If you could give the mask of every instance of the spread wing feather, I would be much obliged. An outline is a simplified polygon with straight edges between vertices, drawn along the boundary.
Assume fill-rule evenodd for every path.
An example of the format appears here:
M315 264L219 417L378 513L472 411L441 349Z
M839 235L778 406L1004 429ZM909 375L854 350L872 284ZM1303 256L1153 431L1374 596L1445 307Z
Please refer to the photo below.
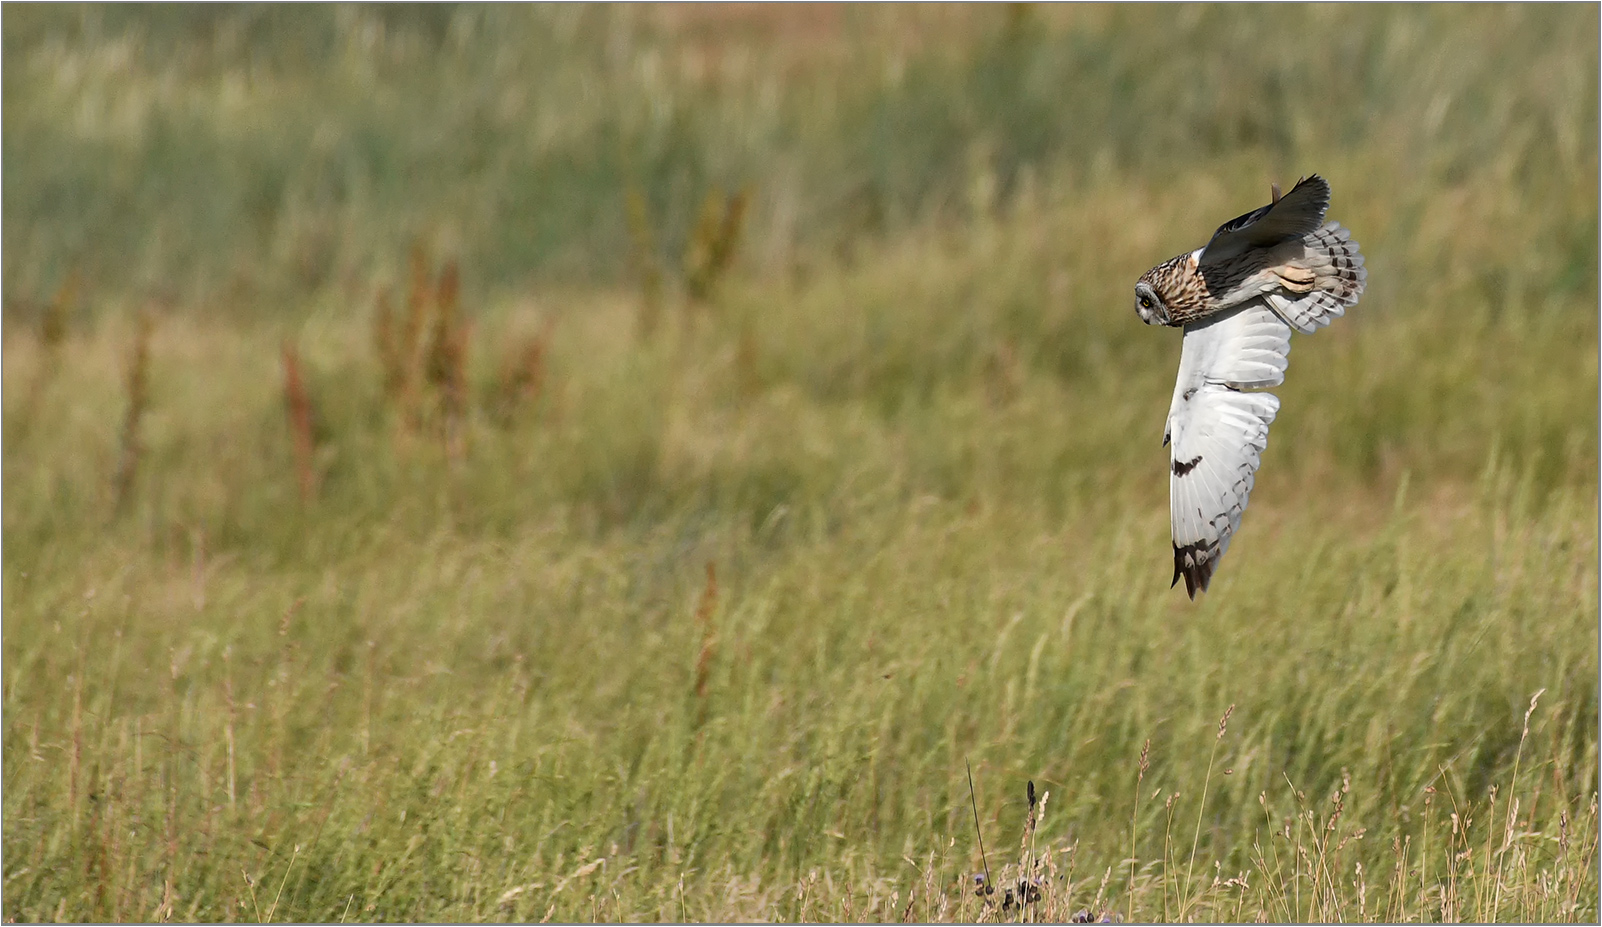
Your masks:
M1179 376L1169 414L1166 439L1171 449L1171 523L1175 562L1174 583L1184 577L1191 599L1198 589L1205 590L1241 519L1279 402L1271 393L1242 391L1282 384L1287 362L1291 327L1258 298L1232 312L1185 327Z
M1202 269L1234 258L1254 248L1266 248L1313 233L1321 227L1330 199L1330 189L1326 180L1315 174L1302 180L1289 192L1275 202L1233 219L1218 228L1198 259Z
M1345 313L1345 308L1356 303L1364 291L1367 275L1364 257L1346 229L1336 222L1329 222L1305 239L1305 251L1298 263L1302 272L1309 275L1311 288L1303 292L1280 289L1270 291L1264 295L1272 308L1299 332L1311 333Z

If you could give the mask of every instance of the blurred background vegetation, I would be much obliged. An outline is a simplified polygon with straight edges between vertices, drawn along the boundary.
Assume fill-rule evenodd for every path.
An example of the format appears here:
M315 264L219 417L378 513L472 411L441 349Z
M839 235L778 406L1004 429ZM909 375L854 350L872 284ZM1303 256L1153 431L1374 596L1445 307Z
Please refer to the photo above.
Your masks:
M1598 13L1596 6L4 5L3 28L5 912L18 919L970 919L1001 914L973 892L973 873L1020 864L1018 836L1034 837L1023 782L1053 793L1038 843L1052 876L1032 916L1061 921L1082 910L1147 919L1595 919L1597 909ZM1133 315L1132 281L1305 173L1332 180L1332 216L1355 231L1372 275L1360 306L1296 348L1250 511L1210 594L1193 605L1171 590L1162 430L1179 344Z
M1580 11L1440 6L1358 15L1327 5L1268 7L1248 17L1226 7L862 7L318 6L23 6L5 13L4 215L8 306L49 291L71 268L109 292L149 289L212 312L289 312L309 291L370 275L423 235L458 252L471 285L512 288L554 282L615 283L626 277L630 247L624 198L637 189L662 232L657 245L677 254L709 187L752 189L747 258L754 273L785 276L920 222L1012 208L1108 183L1158 190L1199 171L1233 190L1314 170L1336 173L1338 202L1383 205L1383 225L1363 230L1375 242L1414 235L1428 198L1494 183L1521 210L1555 199L1590 200L1597 92ZM1594 283L1595 224L1581 211L1553 225L1540 285L1570 292ZM1176 218L1175 243L1201 235Z

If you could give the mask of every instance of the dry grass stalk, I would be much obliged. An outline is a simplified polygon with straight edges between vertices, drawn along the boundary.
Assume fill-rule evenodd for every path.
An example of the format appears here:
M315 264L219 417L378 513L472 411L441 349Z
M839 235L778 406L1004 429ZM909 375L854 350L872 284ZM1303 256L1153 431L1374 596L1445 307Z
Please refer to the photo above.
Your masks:
M456 261L446 261L436 281L431 274L427 254L420 244L413 244L408 259L408 283L403 317L397 321L387 289L379 291L374 319L373 341L383 375L385 399L395 407L401 426L399 437L417 434L430 419L440 422L448 456L460 460L466 453L466 414L468 410L467 352L471 328L459 311L460 274Z
M282 346L285 397L294 454L300 497L303 503L310 502L315 496L318 483L314 457L315 445L313 425L313 410L302 374L298 350L292 342L286 339Z
M67 325L72 309L75 307L79 288L79 277L76 271L69 272L49 304L45 308L41 318L40 329L41 342L47 351L54 353L65 339Z
M749 198L746 188L726 197L721 190L713 188L704 199L700 216L685 253L684 266L686 287L692 299L703 302L709 299L731 265L735 256Z
M1593 793L1588 810L1588 825L1585 832L1590 838L1582 838L1583 849L1581 862L1576 872L1594 873L1593 862L1599 843L1602 843L1602 834L1598 828L1598 796ZM1567 900L1567 910L1573 912L1579 901L1579 895L1586 882L1585 878L1575 878L1571 884L1570 891Z
M406 357L400 341L400 331L396 326L395 313L389 288L384 286L376 295L373 328L373 345L381 367L385 398L392 402L399 401L406 377Z
M52 299L44 308L40 317L39 334L41 349L40 363L28 387L17 418L24 430L34 420L47 387L55 378L60 366L60 349L65 340L68 321L76 302L79 283L76 271L68 274Z
M1036 852L1036 833L1044 815L1045 807L1050 795L1049 791L1040 796L1038 802L1033 780L1027 780L1026 797L1028 808L1023 837L1020 844L1023 872L1017 883L1016 903L1021 908L1037 904L1044 896L1039 866L1041 861ZM1007 894L1012 899L1012 891ZM1008 907L1004 901L1004 910Z
M71 730L72 748L68 756L69 802L69 810L76 814L78 809L79 787L79 774L81 762L83 741L83 723L82 700L84 653L80 646L78 662L78 672L73 675L74 685Z
M154 321L149 313L142 313L139 317L126 374L128 404L121 434L119 461L114 481L115 510L121 512L130 500L143 448L140 433L140 426L149 402L149 347Z
M1228 721L1236 706L1232 702L1220 719L1214 745L1210 754L1200 802L1189 862L1187 866L1182 894L1182 905L1179 916L1181 920L1186 917L1191 902L1190 891L1191 881L1208 791L1218 743L1225 736Z
M653 335L659 323L662 303L663 275L646 197L638 185L631 184L626 194L626 203L630 249L631 270L638 279L641 287L641 301L638 326L640 335L647 337Z
M227 765L226 769L228 802L230 813L236 809L236 749L235 728L237 721L237 709L234 695L231 664L231 646L226 646L223 651L224 671L224 693L227 712L225 728L225 738Z
M695 695L703 700L707 695L711 663L715 654L716 640L713 621L718 595L718 588L714 561L708 561L706 565L706 582L696 612L696 620L702 631L702 642L696 666Z
M439 402L447 452L452 459L461 459L465 454L465 422L467 385L466 358L469 327L460 320L458 312L459 274L457 263L452 260L445 263L433 292L435 305L433 336L428 350L426 372L428 382L435 390Z
M745 187L729 197L711 254L709 263L714 272L721 275L732 262L741 233L749 201L749 191Z
M409 281L406 316L398 348L403 365L399 400L403 423L409 431L419 430L422 422L422 397L423 333L427 325L432 289L429 277L426 254L420 243L414 243L409 253Z
M706 299L713 284L712 275L712 256L721 223L721 214L726 207L721 190L712 189L704 197L696 225L692 231L683 256L683 271L686 287L691 298L698 301Z
M1137 785L1134 795L1133 809L1131 818L1130 851L1130 876L1126 894L1128 901L1126 909L1126 919L1133 922L1133 902L1137 861L1136 844L1136 836L1138 821L1140 794L1145 773L1149 768L1150 738L1145 738L1137 765Z
M437 285L433 291L435 307L432 335L427 352L425 370L428 382L443 394L449 390L454 372L455 360L453 354L456 335L455 318L459 281L455 261L448 261L442 271Z
M976 837L984 871L983 876L983 882L977 886L976 891L981 897L990 895L994 893L994 887L991 877L982 837L982 829L977 809L976 793L971 770L971 764L965 757L965 766L970 794L970 804L974 820Z

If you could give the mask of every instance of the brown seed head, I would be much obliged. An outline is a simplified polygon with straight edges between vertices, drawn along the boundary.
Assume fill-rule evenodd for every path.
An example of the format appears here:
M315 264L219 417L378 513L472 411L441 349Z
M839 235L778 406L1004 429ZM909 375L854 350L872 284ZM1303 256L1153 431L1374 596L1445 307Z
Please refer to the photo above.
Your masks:
M1236 706L1232 703L1226 710L1219 723L1219 727L1217 739L1221 739L1224 735L1227 727L1227 722Z

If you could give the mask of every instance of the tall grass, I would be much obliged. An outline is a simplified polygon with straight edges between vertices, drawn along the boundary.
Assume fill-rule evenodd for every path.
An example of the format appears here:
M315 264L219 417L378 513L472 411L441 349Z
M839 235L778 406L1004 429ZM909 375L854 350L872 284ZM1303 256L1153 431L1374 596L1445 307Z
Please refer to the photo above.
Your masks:
M215 12L5 8L4 913L19 919L1182 919L1589 920L1597 917L1597 20L1594 8L779 10L720 22L692 9L237 9ZM1194 605L1170 590L1161 432L1178 346L1130 312L1130 281L1303 172L1332 178L1335 217L1356 231L1372 274L1363 302L1328 331L1299 339L1249 513L1210 594ZM136 481L118 478L134 343L143 343ZM155 298L179 306L141 336L135 313Z

